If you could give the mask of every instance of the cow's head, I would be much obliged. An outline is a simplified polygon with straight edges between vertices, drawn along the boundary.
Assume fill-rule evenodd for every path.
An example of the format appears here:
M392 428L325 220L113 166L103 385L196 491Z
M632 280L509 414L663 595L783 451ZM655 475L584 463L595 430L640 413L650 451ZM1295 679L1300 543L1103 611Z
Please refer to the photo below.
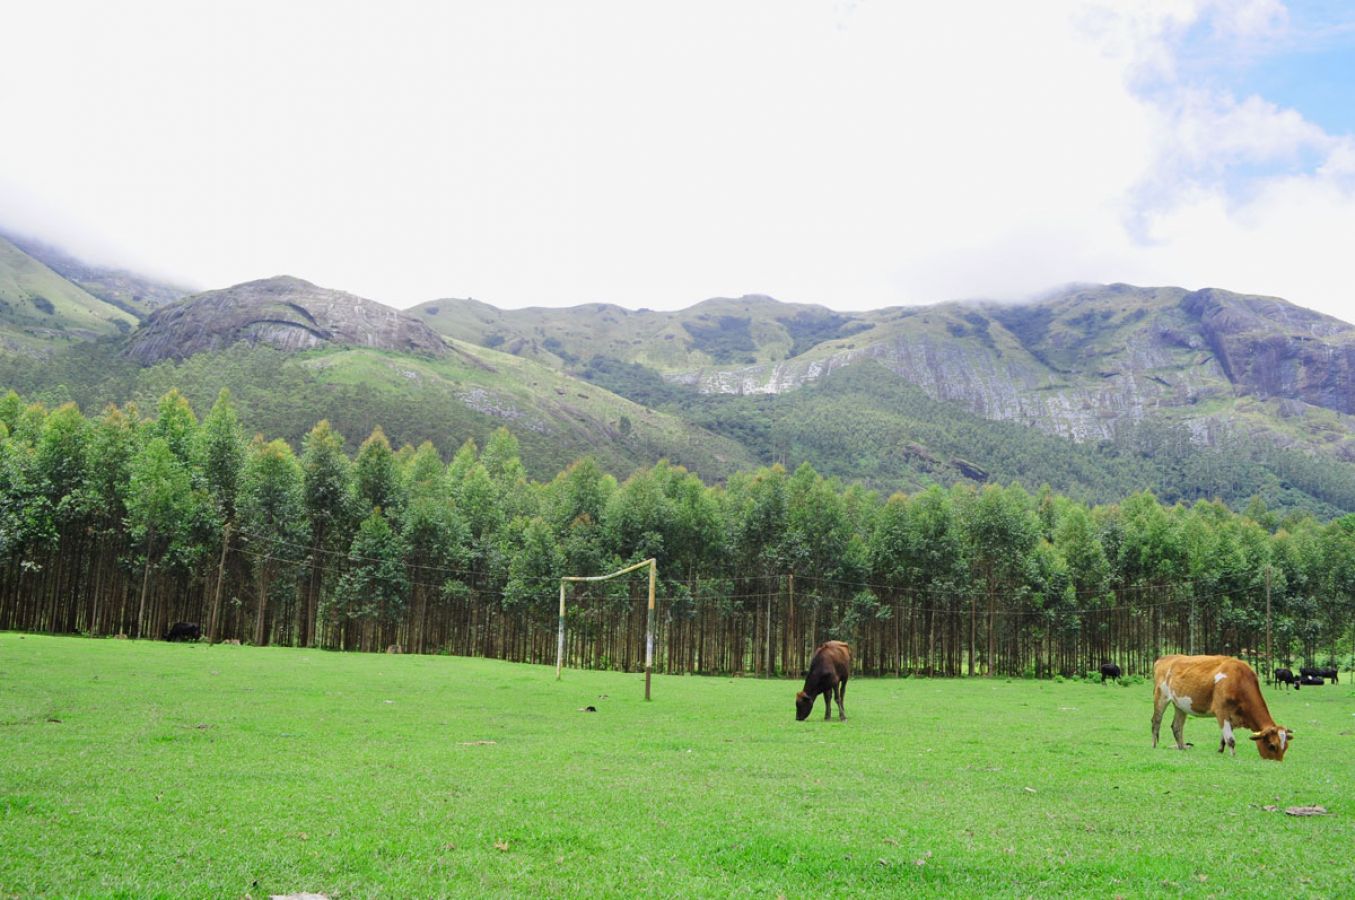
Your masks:
M796 717L797 721L803 721L809 716L813 709L814 705L814 699L808 695L803 690L796 694L795 702L796 706Z
M1251 740L1255 741L1259 752L1262 758L1278 761L1282 761L1289 744L1293 738L1293 731L1282 727L1273 725L1260 732L1256 732L1251 735Z

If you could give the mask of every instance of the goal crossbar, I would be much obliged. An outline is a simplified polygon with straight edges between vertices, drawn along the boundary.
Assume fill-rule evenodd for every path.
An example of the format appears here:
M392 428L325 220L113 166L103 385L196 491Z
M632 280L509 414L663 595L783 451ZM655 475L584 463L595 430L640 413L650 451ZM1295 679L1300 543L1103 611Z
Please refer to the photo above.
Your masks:
M650 558L605 575L591 576L565 576L561 578L559 600L557 652L557 680L561 680L565 640L565 620L566 584L570 582L600 582L633 572L644 567L649 567L645 660L645 700L651 700L650 691L653 651L653 637L655 606L655 593L657 564L655 558Z

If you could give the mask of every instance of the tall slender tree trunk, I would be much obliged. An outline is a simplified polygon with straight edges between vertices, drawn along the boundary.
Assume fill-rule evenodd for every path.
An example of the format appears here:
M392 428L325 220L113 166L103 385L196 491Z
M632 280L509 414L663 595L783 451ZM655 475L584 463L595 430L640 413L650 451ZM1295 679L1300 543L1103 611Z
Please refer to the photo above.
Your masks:
M267 563L260 567L258 579L258 589L257 612L255 626L255 646L264 646L266 633L266 620L268 597Z
M994 674L996 658L996 643L995 592L990 584L989 590L988 619L988 645L986 675L991 678Z
M304 614L304 623L303 645L311 647L317 646L318 614L318 602L322 584L321 549L324 542L324 531L317 535L311 550L311 571L306 593L306 608Z
M208 622L208 643L215 642L219 639L218 631L220 606L222 594L224 587L224 577L226 561L230 542L231 522L226 522L223 528L222 541L222 550L219 562L217 575Z
M143 581L135 632L137 638L142 637L143 625L149 582L149 575L151 564L151 553L153 542L153 530L148 529L148 536L146 550L146 558L143 573Z
M976 616L977 598L971 594L971 602L970 631L968 651L968 673L971 678L975 675L975 655L976 633Z

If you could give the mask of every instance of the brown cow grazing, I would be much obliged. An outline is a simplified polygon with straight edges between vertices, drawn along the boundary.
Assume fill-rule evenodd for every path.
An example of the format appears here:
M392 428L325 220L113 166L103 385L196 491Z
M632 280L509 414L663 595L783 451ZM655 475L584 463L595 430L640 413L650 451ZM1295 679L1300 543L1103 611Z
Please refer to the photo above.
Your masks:
M825 720L831 720L832 700L836 699L840 720L846 720L843 702L845 687L850 675L851 652L848 645L840 641L831 640L819 645L812 658L804 689L796 694L796 721L804 721L812 711L818 695L823 694L825 701Z
M1292 730L1276 725L1261 694L1258 680L1252 669L1243 661L1231 657L1168 655L1157 660L1154 667L1154 712L1152 718L1153 747L1157 746L1161 720L1167 705L1175 705L1172 731L1179 749L1185 749L1183 729L1186 716L1215 716L1221 726L1220 753L1227 746L1235 756L1234 726L1247 728L1253 732L1251 736L1263 758L1281 761L1293 736Z

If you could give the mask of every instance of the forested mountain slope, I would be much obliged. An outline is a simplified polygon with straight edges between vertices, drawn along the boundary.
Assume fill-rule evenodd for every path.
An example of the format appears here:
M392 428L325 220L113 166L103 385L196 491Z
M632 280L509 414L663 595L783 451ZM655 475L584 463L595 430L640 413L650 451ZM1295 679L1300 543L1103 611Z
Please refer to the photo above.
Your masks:
M5 244L8 347L25 355L0 353L0 385L49 402L74 399L91 412L105 402L148 401L177 386L198 406L227 386L235 391L247 426L296 442L318 418L328 417L353 443L380 424L398 444L431 440L446 454L467 437L482 440L501 424L515 432L531 472L553 471L587 452L618 476L665 456L714 481L757 463L812 464L822 472L885 492L966 481L1041 484L1087 501L1102 502L1148 487L1167 499L1221 498L1237 506L1258 495L1274 508L1304 508L1325 517L1355 510L1354 326L1278 300L1215 290L1077 285L1022 304L959 302L848 314L756 295L712 299L675 313L597 305L505 311L475 300L435 300L407 312L284 275L160 304L131 335L131 315L101 302L12 245ZM47 295L63 297L45 331L34 320Z
M53 406L71 399L92 415L106 404L133 401L147 409L171 389L178 388L201 413L224 387L234 392L245 428L284 439L295 446L318 419L327 418L353 448L379 425L397 446L430 441L447 457L469 438L482 445L498 427L507 427L518 437L525 466L535 477L544 477L589 453L607 470L621 476L665 456L713 481L756 465L756 457L735 440L715 434L674 415L631 402L604 389L526 360L483 348L451 342L440 358L367 348L334 346L303 352L288 352L269 345L235 344L227 348L145 366L125 353L123 341L107 340L64 350L39 365L29 358L0 354L0 385Z
M872 360L833 372L799 390L779 394L701 395L668 383L640 365L598 364L585 373L598 383L741 442L764 464L778 462L793 467L807 461L823 473L882 491L917 490L932 484L1019 482L1032 488L1044 485L1085 502L1111 502L1137 490L1150 489L1169 502L1219 498L1239 509L1258 496L1272 509L1303 509L1325 518L1355 511L1355 467L1302 450L1236 438L1206 447L1193 443L1188 432L1164 422L1144 422L1111 441L1076 442L1016 423L990 420L938 399Z
M709 395L786 394L838 370L873 361L939 399L989 419L1019 423L1081 442L1113 440L1146 424L1167 423L1186 429L1197 444L1216 446L1245 436L1352 460L1355 453L1355 326L1276 299L1211 289L1149 288L1119 285L1073 285L1027 303L957 302L844 315L760 297L710 301L676 313L630 312L615 307L587 306L564 310L498 311L484 304L448 300L414 309L445 333L544 360L583 374L627 364L642 364L669 381Z
M1110 440L1148 421L1165 421L1187 427L1199 443L1211 445L1243 435L1263 436L1280 444L1311 447L1344 459L1355 459L1352 376L1355 365L1355 326L1277 300L1212 290L1114 286L1071 288L1027 304L953 303L868 314L875 327L854 336L825 342L798 357L778 364L695 370L666 376L710 393L785 393L841 368L872 359L941 400L954 403L987 418L1015 422L1081 441Z
M424 308L435 327L471 308L483 334L503 335L516 326L541 328L535 341L521 332L500 348L540 357L547 316L571 322L572 334L588 331L588 340L553 344L558 365L639 402L662 408L740 441L764 462L812 462L819 470L885 490L961 480L1046 483L1075 496L1105 500L1148 485L1173 500L1221 497L1236 505L1255 495L1280 508L1301 507L1327 516L1355 509L1355 435L1350 374L1355 327L1280 300L1208 289L1072 286L1023 305L974 302L875 311L819 321L823 328L801 332L799 345L781 333L758 343L753 321L785 323L812 310L761 298L710 302L679 313L628 313L613 307L582 306L568 311L531 310L538 323L484 305ZM672 330L707 309L732 310L746 313L718 340L764 362L691 368L654 362L693 354L696 341ZM653 316L646 332L635 319Z

